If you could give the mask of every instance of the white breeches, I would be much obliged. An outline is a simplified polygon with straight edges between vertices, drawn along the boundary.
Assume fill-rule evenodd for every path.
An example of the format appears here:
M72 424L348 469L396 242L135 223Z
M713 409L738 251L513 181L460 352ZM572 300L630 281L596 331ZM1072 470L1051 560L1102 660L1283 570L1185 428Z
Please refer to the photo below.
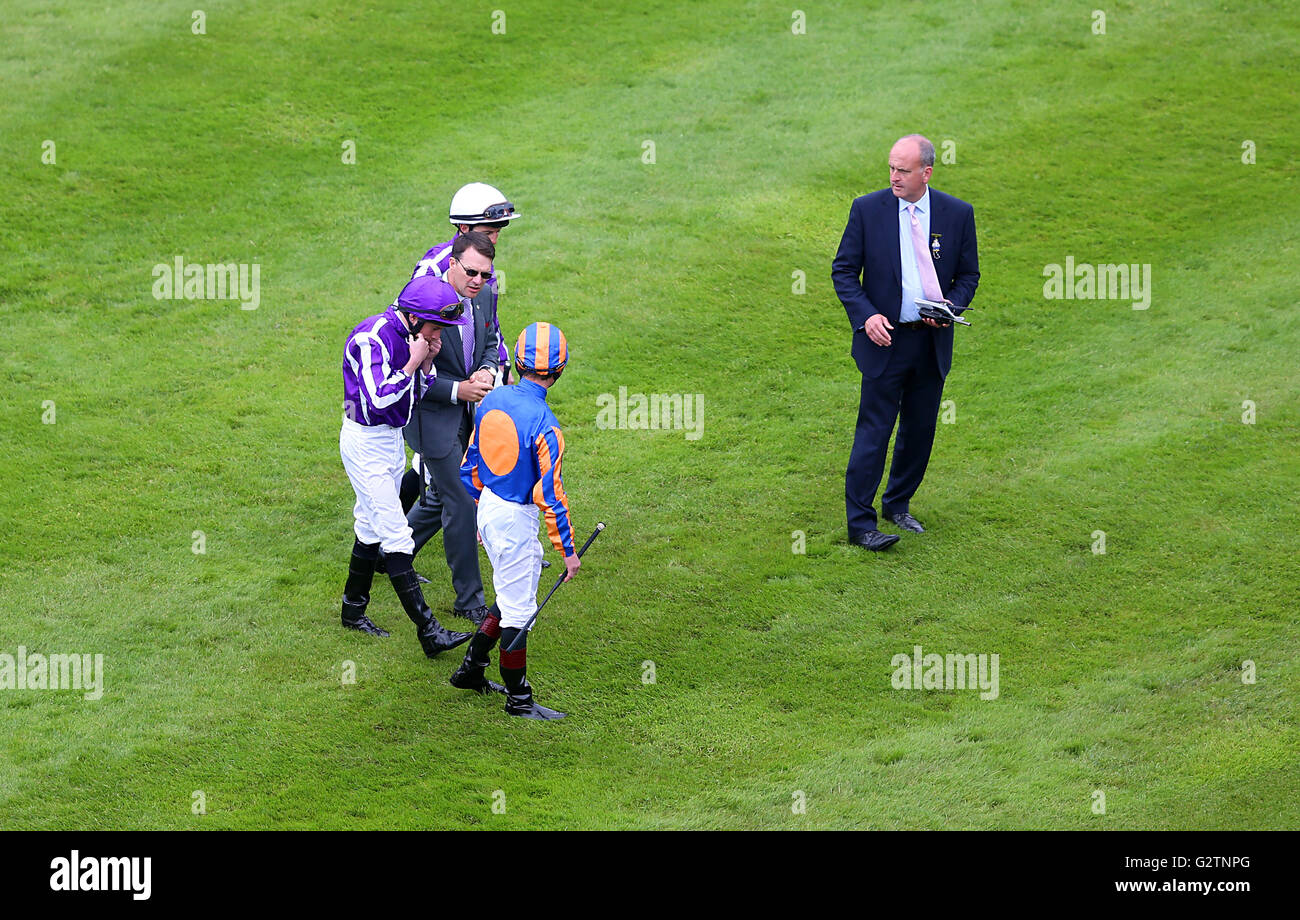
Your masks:
M366 544L380 543L385 553L414 553L413 533L403 513L399 496L400 485L405 467L405 447L401 430L388 426L364 426L345 417L340 434L340 451L343 463L356 495L354 531L359 541Z
M478 503L477 523L492 569L495 600L501 613L500 620L502 627L522 628L537 609L537 595L543 551L539 538L539 509L533 504L523 505L504 500L485 487Z

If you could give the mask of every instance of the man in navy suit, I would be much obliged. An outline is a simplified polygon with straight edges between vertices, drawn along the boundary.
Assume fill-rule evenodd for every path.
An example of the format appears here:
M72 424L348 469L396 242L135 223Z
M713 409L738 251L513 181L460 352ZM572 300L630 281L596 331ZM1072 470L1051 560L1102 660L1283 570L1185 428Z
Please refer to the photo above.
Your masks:
M900 536L880 533L873 504L882 476L890 435L898 421L893 462L880 506L885 517L903 530L922 534L924 528L910 513L909 503L924 477L933 442L944 380L952 364L953 326L919 316L916 299L945 301L961 309L971 304L979 279L976 233L972 205L929 187L935 156L934 146L921 135L908 135L895 144L889 154L890 187L855 199L832 268L832 280L853 329L852 354L862 375L859 411L845 482L849 542L877 552L895 544Z

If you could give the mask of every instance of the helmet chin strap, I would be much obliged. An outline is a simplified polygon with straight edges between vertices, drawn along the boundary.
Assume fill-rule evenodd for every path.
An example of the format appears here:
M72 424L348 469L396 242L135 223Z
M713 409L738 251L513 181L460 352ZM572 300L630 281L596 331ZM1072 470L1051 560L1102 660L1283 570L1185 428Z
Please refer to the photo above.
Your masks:
M401 311L407 326L407 338L412 339L418 337L419 332L427 321L414 318L408 311Z

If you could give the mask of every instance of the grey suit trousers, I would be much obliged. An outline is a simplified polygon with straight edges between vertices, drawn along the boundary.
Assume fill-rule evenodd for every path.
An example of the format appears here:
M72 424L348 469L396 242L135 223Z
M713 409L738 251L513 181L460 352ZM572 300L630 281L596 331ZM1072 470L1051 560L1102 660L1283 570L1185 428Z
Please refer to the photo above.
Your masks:
M459 440L460 446L440 459L423 458L433 485L426 490L423 505L418 499L406 518L413 532L416 554L438 531L443 530L444 551L456 594L455 609L469 610L486 605L479 561L475 504L460 479L460 465L466 446L467 432L463 426Z

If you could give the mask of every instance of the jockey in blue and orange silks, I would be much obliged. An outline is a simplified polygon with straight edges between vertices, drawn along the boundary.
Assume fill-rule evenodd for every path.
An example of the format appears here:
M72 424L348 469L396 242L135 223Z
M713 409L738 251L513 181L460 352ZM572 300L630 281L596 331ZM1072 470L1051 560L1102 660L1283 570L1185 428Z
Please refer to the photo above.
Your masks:
M462 665L450 680L454 686L483 693L507 692L506 713L534 719L561 719L565 714L535 704L526 676L526 634L515 651L507 651L537 609L536 599L543 549L538 537L539 515L545 520L550 541L564 557L567 581L575 575L581 563L575 550L568 500L561 473L565 445L562 430L546 399L550 387L558 380L568 360L568 342L558 328L544 322L531 324L521 334L515 348L515 365L521 376L519 383L494 389L482 402L476 416L474 433L461 467L461 479L478 504L477 521L482 541L492 565L496 601L471 642ZM504 641L499 665L505 688L484 678L490 651L499 638Z

